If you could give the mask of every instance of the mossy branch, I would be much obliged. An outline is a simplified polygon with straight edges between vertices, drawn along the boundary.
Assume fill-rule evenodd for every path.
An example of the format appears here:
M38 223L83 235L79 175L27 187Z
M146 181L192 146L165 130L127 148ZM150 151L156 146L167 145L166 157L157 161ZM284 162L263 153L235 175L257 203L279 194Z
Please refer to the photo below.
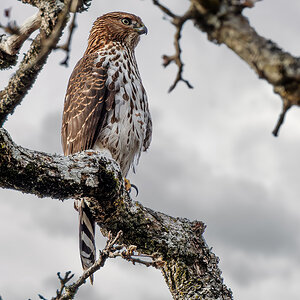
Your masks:
M53 155L26 149L15 144L3 127L0 131L0 187L13 189L43 197L49 196L60 200L83 197L90 202L90 207L95 219L100 226L102 233L107 237L111 231L116 236L120 230L124 234L118 239L126 246L135 245L138 252L152 255L154 253L167 263L159 265L172 294L175 299L193 299L193 297L207 295L207 300L215 294L224 299L232 299L230 290L224 286L220 271L218 267L218 260L206 243L203 237L205 226L202 222L172 217L145 207L139 203L131 200L123 185L123 179L118 165L115 161L98 155L96 151L86 151L69 156ZM184 274L184 276L175 276L175 274ZM178 298L180 294L183 298Z

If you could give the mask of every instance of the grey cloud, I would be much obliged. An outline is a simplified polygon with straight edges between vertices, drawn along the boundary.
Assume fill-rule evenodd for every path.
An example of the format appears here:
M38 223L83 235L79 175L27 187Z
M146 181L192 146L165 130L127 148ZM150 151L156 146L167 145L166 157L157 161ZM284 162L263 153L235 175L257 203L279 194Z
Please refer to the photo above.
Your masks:
M41 150L50 153L57 153L62 154L62 149L60 137L61 127L62 112L58 111L54 111L47 115L45 117L42 124L39 135L39 144L41 148ZM62 100L63 102L63 97Z
M170 214L205 221L208 227L206 235L209 235L210 240L214 240L242 251L260 253L264 255L291 255L298 260L299 246L299 240L297 236L300 221L285 208L276 194L269 191L261 184L245 178L238 178L227 176L214 175L209 165L196 159L193 161L193 153L187 153L183 158L180 154L184 150L175 144L169 144L169 149L177 149L178 154L166 152L166 147L154 150L159 152L148 158L143 164L143 169L139 171L139 175L136 179L141 191L141 202L148 206L151 202L158 209ZM139 183L138 177L143 178L143 182Z

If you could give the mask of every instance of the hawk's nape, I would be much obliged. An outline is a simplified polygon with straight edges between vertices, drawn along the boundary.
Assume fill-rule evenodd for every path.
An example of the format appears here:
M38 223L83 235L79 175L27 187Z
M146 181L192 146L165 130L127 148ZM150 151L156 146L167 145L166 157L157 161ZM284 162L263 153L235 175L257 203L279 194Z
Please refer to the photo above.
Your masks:
M119 163L123 176L127 176L129 169L137 164L142 151L146 151L150 144L152 133L152 125L147 98L137 66L134 50L140 39L141 34L147 33L147 29L140 18L132 14L120 12L111 12L100 17L95 21L91 30L86 51L75 67L70 78L65 99L62 126L62 142L64 154L68 155L88 149L93 149L110 156ZM89 203L87 199L79 201L78 206L80 222L79 237L81 262L84 270L93 265L96 255L94 236L95 224L89 209Z

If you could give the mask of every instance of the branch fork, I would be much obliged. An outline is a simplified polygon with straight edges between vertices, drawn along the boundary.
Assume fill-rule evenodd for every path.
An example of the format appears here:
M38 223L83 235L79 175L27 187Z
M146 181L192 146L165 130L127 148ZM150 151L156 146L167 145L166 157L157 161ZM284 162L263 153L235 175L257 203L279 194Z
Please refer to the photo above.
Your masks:
M153 0L153 4L157 6L166 14L171 17L171 23L175 26L176 30L175 34L174 39L175 54L170 56L166 55L162 55L163 61L163 66L166 67L172 62L173 62L177 65L178 69L175 79L173 83L170 87L168 91L169 93L174 90L177 85L180 81L184 82L189 88L193 88L189 81L183 78L182 73L183 75L183 70L184 64L181 56L182 50L180 45L181 33L184 23L188 20L193 19L193 10L190 8L183 16L179 16L170 11L167 7L163 6L159 1Z

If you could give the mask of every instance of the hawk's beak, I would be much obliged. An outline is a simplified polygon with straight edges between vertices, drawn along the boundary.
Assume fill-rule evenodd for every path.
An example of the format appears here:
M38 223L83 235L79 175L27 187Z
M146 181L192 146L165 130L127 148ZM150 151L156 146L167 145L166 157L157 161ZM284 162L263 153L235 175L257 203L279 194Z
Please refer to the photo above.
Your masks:
M147 34L148 32L147 27L144 25L140 26L142 27L135 27L135 29L138 33L138 34L142 35L140 34Z

